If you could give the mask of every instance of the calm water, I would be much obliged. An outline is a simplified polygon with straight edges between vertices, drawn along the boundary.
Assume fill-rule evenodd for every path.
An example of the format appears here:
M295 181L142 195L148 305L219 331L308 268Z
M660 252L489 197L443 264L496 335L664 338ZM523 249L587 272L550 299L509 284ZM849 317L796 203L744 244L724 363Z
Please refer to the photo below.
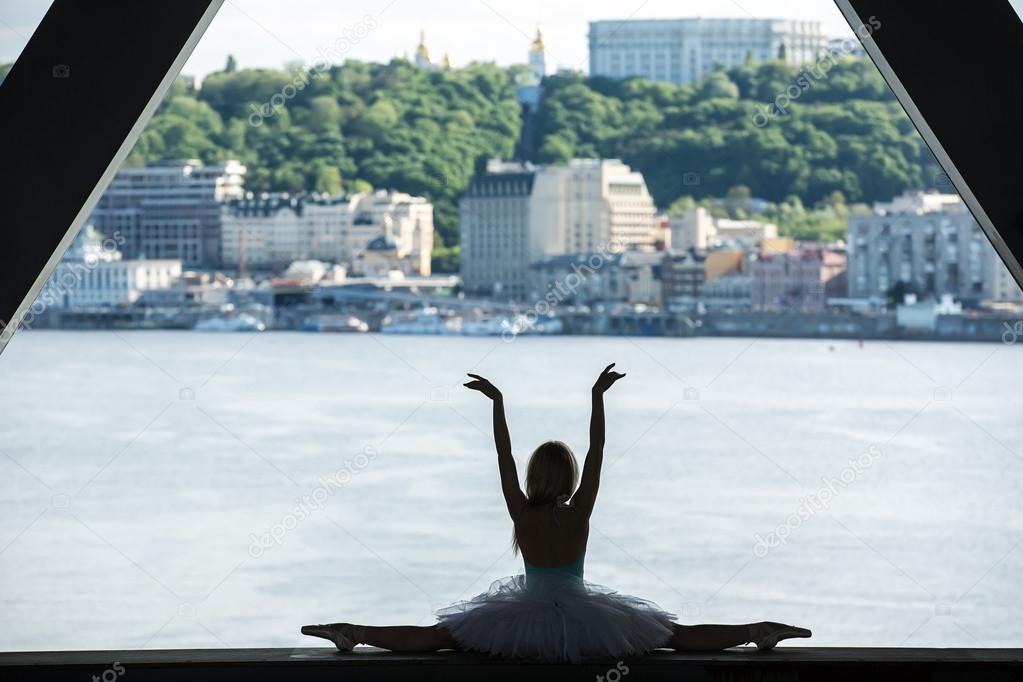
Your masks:
M5 390L0 401L0 604L0 647L5 650L314 645L297 633L300 624L328 620L429 623L432 610L485 589L493 579L517 572L489 434L489 403L459 387L466 369L485 374L504 390L518 461L543 439L559 436L584 453L589 386L602 365L615 360L629 376L609 394L606 465L587 557L587 579L654 600L688 623L772 619L809 625L816 645L1023 646L1023 546L1022 349L1016 346L895 343L716 339L526 338L507 344L497 339L273 334L206 335L184 332L32 332L19 335L0 359Z

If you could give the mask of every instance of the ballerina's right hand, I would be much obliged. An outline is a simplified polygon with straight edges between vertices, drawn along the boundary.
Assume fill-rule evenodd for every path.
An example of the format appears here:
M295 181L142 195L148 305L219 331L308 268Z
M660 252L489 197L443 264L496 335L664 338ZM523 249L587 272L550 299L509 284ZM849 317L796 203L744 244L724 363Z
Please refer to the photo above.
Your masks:
M479 375L469 373L468 376L475 380L463 384L469 389L479 391L492 400L496 400L502 397L501 393L490 381Z

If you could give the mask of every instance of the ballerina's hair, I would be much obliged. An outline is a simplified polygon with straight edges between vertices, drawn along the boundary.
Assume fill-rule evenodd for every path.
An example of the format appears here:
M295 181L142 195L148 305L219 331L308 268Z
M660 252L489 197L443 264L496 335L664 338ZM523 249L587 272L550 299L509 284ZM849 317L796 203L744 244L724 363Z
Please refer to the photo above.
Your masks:
M574 492L578 482L579 475L577 461L571 449L563 441L551 440L543 443L534 450L528 462L526 476L526 497L529 506L537 506L566 503ZM513 547L516 554L518 551L518 543L513 531Z

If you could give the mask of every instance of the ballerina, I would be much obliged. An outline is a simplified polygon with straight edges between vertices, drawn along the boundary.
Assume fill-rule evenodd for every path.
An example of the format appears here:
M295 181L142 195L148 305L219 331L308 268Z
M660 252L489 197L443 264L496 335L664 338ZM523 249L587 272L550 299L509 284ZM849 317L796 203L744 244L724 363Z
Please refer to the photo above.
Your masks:
M493 402L493 426L502 490L514 527L513 544L523 554L525 573L495 582L487 592L439 611L436 626L371 626L342 623L303 626L301 633L330 640L340 651L349 651L362 643L399 652L425 652L446 649L481 652L503 657L577 662L585 658L635 656L663 647L681 651L718 650L753 642L760 649L771 649L784 639L811 637L810 630L769 621L736 625L684 625L674 622L675 617L647 600L622 594L584 580L584 561L589 531L589 521L597 497L605 437L604 393L626 375L613 371L614 362L602 371L592 388L592 408L589 433L590 441L581 477L571 448L559 441L544 442L532 453L527 468L525 493L519 485L501 392L486 378L472 373L466 387L481 393Z

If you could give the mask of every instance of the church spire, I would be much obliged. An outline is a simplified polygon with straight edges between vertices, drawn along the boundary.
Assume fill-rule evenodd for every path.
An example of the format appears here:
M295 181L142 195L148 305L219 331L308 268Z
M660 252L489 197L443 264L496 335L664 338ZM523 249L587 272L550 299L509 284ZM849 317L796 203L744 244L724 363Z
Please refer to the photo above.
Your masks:
M429 51L426 45L425 38L425 30L420 30L420 40L416 50L416 63L420 65L430 64L430 60Z
M538 23L536 31L536 35L533 41L531 48L531 52L539 52L541 53L545 51L545 46L543 36L539 25Z
M538 23L536 31L536 35L531 45L528 55L528 63L531 67L533 80L538 83L543 80L546 74L545 45L543 35Z

